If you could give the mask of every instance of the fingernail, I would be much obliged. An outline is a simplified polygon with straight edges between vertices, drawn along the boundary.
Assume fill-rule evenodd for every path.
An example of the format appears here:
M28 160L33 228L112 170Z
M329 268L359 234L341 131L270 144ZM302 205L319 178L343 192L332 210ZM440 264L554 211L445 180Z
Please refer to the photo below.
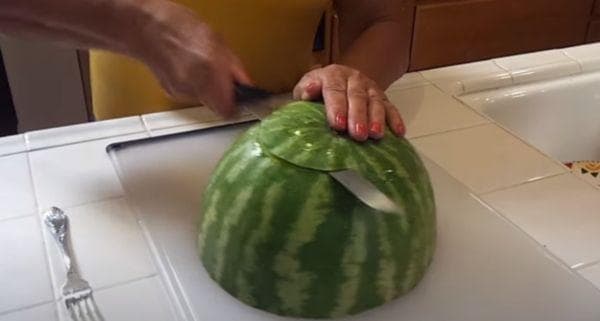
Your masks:
M347 125L347 118L346 116L338 113L335 119L336 124L339 129L346 129Z
M405 135L406 129L404 125L403 124L399 124L395 126L395 132L397 136L403 137Z
M360 136L362 137L367 136L367 129L365 124L361 123L357 123L355 126L356 133Z
M382 127L380 123L378 122L372 122L370 128L370 132L373 134L380 135L382 131Z
M310 83L306 86L306 90L309 91L315 90L317 85L316 83L312 82Z

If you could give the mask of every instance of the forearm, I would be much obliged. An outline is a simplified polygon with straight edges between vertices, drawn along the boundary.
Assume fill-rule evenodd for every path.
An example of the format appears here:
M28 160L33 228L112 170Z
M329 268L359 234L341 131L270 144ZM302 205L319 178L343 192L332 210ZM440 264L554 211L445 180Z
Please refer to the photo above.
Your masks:
M339 30L339 48L341 52L340 63L344 64L359 70L377 82L382 88L386 88L394 81L403 75L408 68L414 18L415 0L337 0L337 9L340 17Z
M410 44L410 33L404 32L401 34L397 31L402 29L397 22L383 22L374 24L362 32L342 54L340 63L354 68L365 74L378 83L381 88L386 88L394 81L403 75L408 68Z
M10 35L40 37L46 39L65 42L72 46L80 48L99 48L129 54L133 51L137 41L135 34L139 34L140 29L151 20L153 0L11 0L0 1L0 32Z

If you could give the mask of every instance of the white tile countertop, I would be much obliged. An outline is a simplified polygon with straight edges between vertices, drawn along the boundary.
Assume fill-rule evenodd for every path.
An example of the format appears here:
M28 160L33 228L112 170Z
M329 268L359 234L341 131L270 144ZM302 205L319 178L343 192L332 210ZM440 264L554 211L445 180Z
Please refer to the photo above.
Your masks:
M111 143L188 131L227 123L205 107L188 109L38 131L0 139L0 315L0 320L44 320L67 321L58 299L64 274L56 246L41 222L41 213L50 206L59 206L67 211L72 221L73 241L82 271L94 288L97 300L107 320L187 320L180 314L178 303L169 297L170 286L161 273L152 246L148 241L143 227L126 200L126 194L105 147ZM600 189L574 175L560 162L545 154L496 122L462 97L471 93L593 72L600 69L600 45L583 46L504 58L407 74L391 86L386 93L405 117L408 138L421 153L467 187L489 211L508 221L555 259L600 289ZM233 121L252 119L247 113Z

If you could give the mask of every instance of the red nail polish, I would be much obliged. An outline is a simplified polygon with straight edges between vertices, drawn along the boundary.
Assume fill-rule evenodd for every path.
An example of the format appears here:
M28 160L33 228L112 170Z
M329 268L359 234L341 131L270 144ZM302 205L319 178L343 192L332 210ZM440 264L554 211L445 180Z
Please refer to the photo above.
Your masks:
M336 117L335 122L339 129L346 129L347 125L347 118L345 115L339 114Z
M380 123L378 122L372 122L370 127L370 131L373 135L374 134L378 135L382 133L382 127Z
M367 132L366 125L362 123L357 123L355 126L356 131L359 136L367 136Z
M397 136L399 136L403 137L405 135L406 129L404 125L402 124L400 124L395 127L395 132Z

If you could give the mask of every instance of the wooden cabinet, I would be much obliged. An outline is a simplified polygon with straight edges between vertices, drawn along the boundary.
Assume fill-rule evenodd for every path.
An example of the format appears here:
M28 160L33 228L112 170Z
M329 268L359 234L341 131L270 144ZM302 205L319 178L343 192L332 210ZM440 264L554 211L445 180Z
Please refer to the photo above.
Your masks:
M448 65L546 49L570 46L585 43L594 7L600 14L600 0L596 3L592 0L417 0L410 69L419 70ZM600 39L600 25L593 28Z
M589 25L587 36L587 42L595 42L600 41L600 0L595 0L595 2L592 15L592 20Z

